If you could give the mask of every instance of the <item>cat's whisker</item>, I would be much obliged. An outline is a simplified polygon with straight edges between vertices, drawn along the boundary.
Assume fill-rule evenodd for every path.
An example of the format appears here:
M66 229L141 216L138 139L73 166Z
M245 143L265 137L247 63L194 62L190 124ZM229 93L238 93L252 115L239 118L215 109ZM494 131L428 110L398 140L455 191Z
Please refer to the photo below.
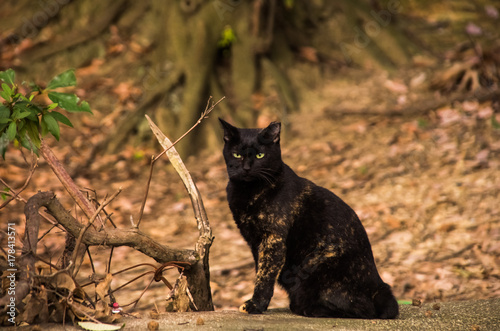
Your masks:
M267 180L265 181L271 185L274 185L276 181L276 179L273 175L272 169L260 169L259 174L260 178Z
M260 178L265 180L269 185L273 185L273 182L269 178L262 174L261 174Z

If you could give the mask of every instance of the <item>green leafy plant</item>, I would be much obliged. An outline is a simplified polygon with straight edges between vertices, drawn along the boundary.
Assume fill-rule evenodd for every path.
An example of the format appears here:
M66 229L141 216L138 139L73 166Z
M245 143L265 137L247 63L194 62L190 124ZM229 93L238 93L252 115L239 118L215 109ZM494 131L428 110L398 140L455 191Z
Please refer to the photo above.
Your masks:
M1 83L0 96L4 100L0 107L0 153L4 159L7 148L12 142L33 151L38 155L42 137L49 133L59 140L60 136L60 123L72 127L71 121L59 110L65 110L69 112L86 112L92 114L89 104L85 101L80 101L79 97L71 93L58 92L57 89L71 87L76 85L76 78L73 68L53 77L45 89L35 84L27 84L23 82L20 86L15 83L15 71L11 69L0 72L0 79ZM46 94L52 103L45 104L35 101L35 97Z

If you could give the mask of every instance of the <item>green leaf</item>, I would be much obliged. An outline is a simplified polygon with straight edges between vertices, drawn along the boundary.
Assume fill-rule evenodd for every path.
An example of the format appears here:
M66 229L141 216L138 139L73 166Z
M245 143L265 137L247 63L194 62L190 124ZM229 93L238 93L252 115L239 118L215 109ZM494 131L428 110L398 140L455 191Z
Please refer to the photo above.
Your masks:
M412 303L412 301L408 300L398 300L398 302L397 300L398 304L403 305L411 305Z
M2 200L7 200L7 199L9 195L5 194L10 192L10 189L8 188L4 188L4 190L2 192L1 196ZM1 141L1 137L0 139Z
M0 119L5 118L10 118L10 109L4 105L2 104L0 104Z
M29 102L30 100L25 96L19 93L15 95L17 96L15 97L19 97L17 98L21 99L21 101L25 102Z
M41 136L44 137L49 133L48 127L45 121L41 120L43 121L40 121L41 132ZM43 120L43 117L42 118Z
M26 118L29 119L31 121L38 123L39 122L38 115L41 111L38 107L34 106L31 107L27 109L30 113L30 115Z
M91 113L89 114L93 114L87 101L83 101L82 100L80 108L81 107L79 111L86 112Z
M17 123L17 131L18 135L22 135L20 134L25 131L24 126L25 128L26 121L22 120L23 121L19 121L15 122Z
M15 77L15 73L13 69L9 69L5 71L0 71L0 80L1 80L8 84L13 85L14 83Z
M76 77L74 71L74 69L70 69L54 77L49 83L46 90L50 90L61 87L74 86L76 85Z
M7 132L7 134L9 141L13 141L17 133L17 125L14 121L10 123L8 128L6 132Z
M7 130L4 130L8 127L8 123L7 125L8 122L6 123L2 123L2 120L0 120L0 134L2 134ZM9 119L6 120L9 121L11 120Z
M1 84L2 89L8 93L10 97L11 93L12 95L12 90L8 84L4 83Z
M87 112L92 114L90 107L86 101L84 101L79 104L80 99L74 94L63 93L55 92L51 92L47 94L52 102L58 103L59 107L66 110L70 112Z
M5 83L3 83L1 84L2 90L0 93L0 96L2 96L2 98L9 102L12 100L12 89Z
M59 122L64 124L70 127L74 127L73 126L69 119L64 115L58 112L54 111L53 110L50 114Z
M31 115L31 112L23 105L21 105L18 103L14 105L14 110L11 118L15 121L18 120L23 119Z
M49 132L59 141L60 133L60 129L59 125L56 120L52 115L51 113L47 113L42 116L42 123L45 123L48 131Z
M10 102L11 98L10 99L10 94L6 91L2 90L1 92L0 90L0 97L1 97L5 100L9 102Z
M58 105L57 103L53 103L49 105L45 108L48 110L51 110L59 106Z
M22 98L23 97L21 93L17 93L13 95L12 98L13 102L15 102Z
M28 122L27 125L27 129L26 131L30 142L29 146L34 145L35 149L34 150L37 154L38 156L38 151L36 150L40 147L41 143L39 129L39 125L33 122Z
M20 141L22 146L27 149L30 150L32 150L37 156L39 155L39 151L40 143L38 140L38 146L36 142L31 139L28 132L24 132L26 133L21 137L23 137Z
M3 159L5 160L5 153L9 144L10 140L9 140L7 132L4 132L4 133L0 135L0 153Z

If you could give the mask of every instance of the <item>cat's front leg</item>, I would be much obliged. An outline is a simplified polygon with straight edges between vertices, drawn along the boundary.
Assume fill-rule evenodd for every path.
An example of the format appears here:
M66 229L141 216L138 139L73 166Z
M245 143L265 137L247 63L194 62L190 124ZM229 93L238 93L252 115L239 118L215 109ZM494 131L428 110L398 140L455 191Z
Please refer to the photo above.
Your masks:
M240 306L239 311L251 314L260 314L266 310L273 295L275 282L285 262L286 248L284 238L276 235L268 235L261 243L258 250L258 262L256 279L253 297Z

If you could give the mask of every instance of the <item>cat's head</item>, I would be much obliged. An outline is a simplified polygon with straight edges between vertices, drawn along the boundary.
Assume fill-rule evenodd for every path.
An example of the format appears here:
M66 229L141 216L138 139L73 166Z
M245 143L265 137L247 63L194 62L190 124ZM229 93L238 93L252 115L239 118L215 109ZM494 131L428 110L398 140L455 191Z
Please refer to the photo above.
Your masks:
M280 138L281 124L278 122L271 122L268 127L261 129L243 129L237 128L219 118L224 130L224 147L223 152L230 180L250 182L259 181L271 183L275 181L276 176L282 169L283 164L281 159Z

